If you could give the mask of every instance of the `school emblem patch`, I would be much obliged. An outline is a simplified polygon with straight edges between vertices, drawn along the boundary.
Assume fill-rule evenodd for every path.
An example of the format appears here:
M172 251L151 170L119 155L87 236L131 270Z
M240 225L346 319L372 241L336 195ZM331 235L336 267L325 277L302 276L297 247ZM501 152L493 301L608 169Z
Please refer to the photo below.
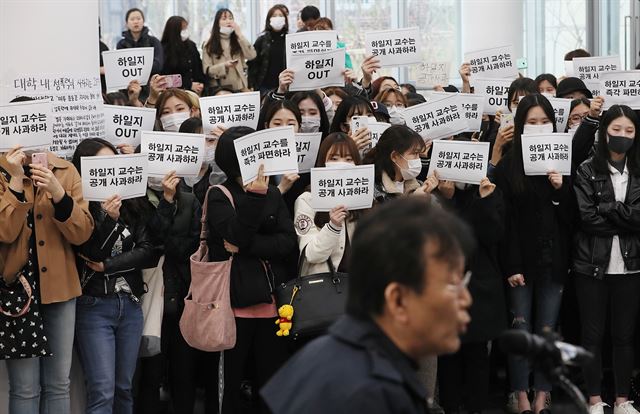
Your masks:
M294 225L298 233L302 235L307 234L313 224L313 220L308 216L303 214L296 218Z

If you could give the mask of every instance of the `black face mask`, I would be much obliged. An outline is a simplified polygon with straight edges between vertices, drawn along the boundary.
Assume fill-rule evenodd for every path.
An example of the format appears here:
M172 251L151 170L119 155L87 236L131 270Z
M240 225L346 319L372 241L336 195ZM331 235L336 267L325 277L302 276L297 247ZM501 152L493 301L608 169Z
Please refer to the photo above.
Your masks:
M618 136L608 135L608 142L607 144L610 151L620 154L624 154L632 147L634 139L622 136Z

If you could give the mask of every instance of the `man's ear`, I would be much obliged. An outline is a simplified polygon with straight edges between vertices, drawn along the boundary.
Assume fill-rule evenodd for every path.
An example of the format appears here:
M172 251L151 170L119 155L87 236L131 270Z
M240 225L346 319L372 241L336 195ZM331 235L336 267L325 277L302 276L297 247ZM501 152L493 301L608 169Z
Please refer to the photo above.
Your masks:
M408 323L409 319L409 312L407 306L407 302L409 291L409 289L402 285L396 282L393 282L386 286L384 291L385 307L388 312L390 317L395 321L403 325Z

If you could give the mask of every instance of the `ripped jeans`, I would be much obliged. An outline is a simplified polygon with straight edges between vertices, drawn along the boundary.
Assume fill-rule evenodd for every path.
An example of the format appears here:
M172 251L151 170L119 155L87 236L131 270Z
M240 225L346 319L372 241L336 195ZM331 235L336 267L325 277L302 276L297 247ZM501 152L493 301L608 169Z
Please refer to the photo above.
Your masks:
M553 280L551 270L539 273L532 281L525 273L525 286L509 287L510 310L513 321L512 328L525 330L540 335L550 330L554 331L561 303L563 288L563 284ZM508 362L510 381L512 391L527 391L529 387L530 366L527 359L521 356L509 355ZM551 392L552 386L548 379L537 369L534 373L534 390ZM533 313L535 313L535 320L532 324Z

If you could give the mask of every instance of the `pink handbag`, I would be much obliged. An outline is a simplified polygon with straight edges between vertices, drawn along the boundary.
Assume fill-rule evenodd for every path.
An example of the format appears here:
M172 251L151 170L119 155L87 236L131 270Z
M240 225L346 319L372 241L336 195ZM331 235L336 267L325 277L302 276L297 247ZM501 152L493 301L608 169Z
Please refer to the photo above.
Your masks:
M221 351L234 348L236 340L236 328L234 315L230 300L230 273L233 256L222 262L210 262L207 240L208 236L207 213L209 191L215 187L219 188L226 196L235 208L233 198L228 189L221 185L217 185L209 188L206 195L201 220L201 240L198 250L190 257L191 281L189 292L185 300L185 307L179 323L181 332L185 340L191 347L201 350L211 352Z

